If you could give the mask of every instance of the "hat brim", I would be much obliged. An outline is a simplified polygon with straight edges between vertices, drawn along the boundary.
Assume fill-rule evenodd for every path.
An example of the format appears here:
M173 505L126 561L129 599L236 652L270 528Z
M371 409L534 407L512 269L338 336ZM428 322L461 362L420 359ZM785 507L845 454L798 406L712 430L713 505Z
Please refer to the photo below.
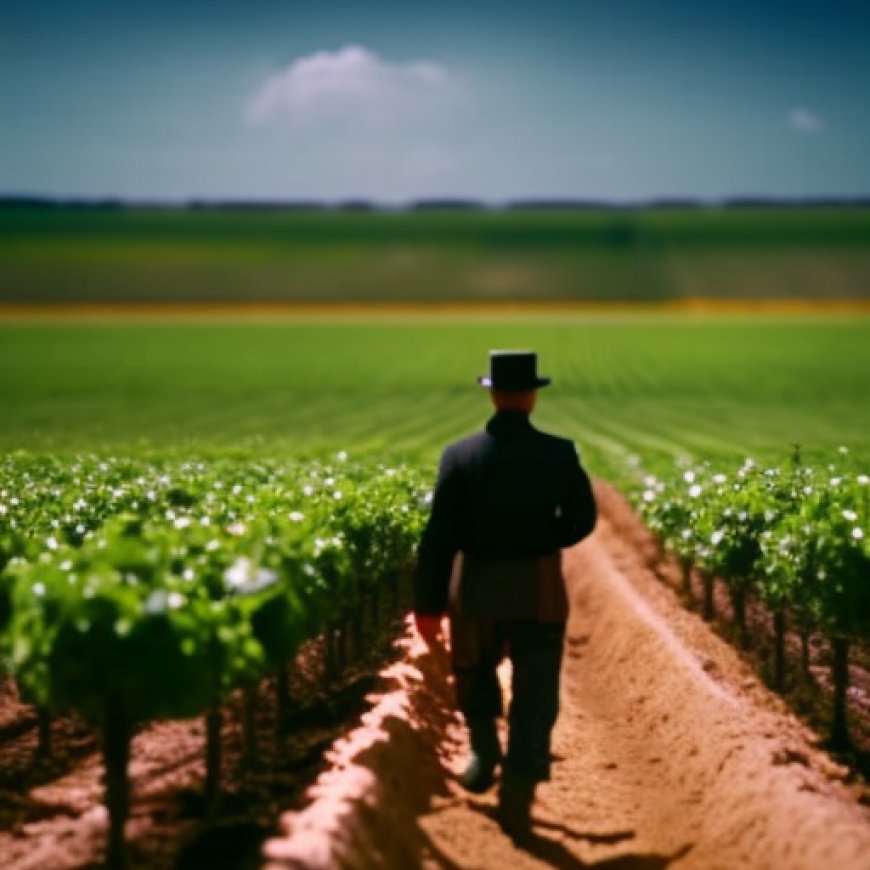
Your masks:
M478 384L483 387L488 388L492 388L509 392L519 392L546 387L551 383L550 377L537 377L533 382L519 386L498 386L494 384L491 377L487 375L482 375L477 378Z

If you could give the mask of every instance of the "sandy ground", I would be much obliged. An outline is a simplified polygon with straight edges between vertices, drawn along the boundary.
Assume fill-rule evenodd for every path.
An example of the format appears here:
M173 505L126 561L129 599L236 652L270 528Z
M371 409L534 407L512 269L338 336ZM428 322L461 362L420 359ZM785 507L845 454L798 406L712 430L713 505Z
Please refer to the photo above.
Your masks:
M357 727L334 744L328 754L329 766L311 790L309 806L281 817L282 834L267 841L265 852L270 870L285 868L606 868L726 870L785 868L865 870L870 867L870 810L859 799L867 793L846 783L847 772L819 749L819 738L790 714L782 701L767 690L733 649L679 602L672 591L653 577L632 534L632 515L612 489L598 489L603 518L594 536L566 555L572 605L562 683L562 710L554 739L554 776L536 795L531 836L515 843L504 835L494 820L495 791L479 797L465 794L455 781L466 750L460 721L453 712L445 657L426 652L408 629L403 658L386 673L385 687ZM506 666L502 673L506 693L510 674Z
M384 659L377 642L369 639L374 663L365 662L346 672L339 681L324 686L320 673L322 653L315 641L301 650L291 687L294 702L287 733L278 741L275 736L275 704L270 683L260 686L257 712L259 764L242 765L241 699L235 697L223 707L223 736L222 800L218 811L209 818L203 798L205 733L202 719L153 722L140 729L134 738L130 768L132 803L127 829L129 870L198 870L206 868L241 870L260 866L260 848L282 810L306 805L304 792L323 766L323 753L367 708L365 698ZM59 717L52 725L53 756L41 760L36 753L36 718L33 709L19 702L12 687L5 684L0 699L0 870L77 870L102 866L108 816L103 806L103 771L98 732L73 717Z

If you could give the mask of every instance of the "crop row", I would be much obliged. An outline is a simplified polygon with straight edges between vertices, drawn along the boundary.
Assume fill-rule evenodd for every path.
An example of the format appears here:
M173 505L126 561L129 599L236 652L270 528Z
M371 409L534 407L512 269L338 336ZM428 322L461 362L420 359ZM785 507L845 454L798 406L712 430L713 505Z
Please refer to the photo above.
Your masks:
M834 745L849 745L846 705L850 645L870 639L870 535L868 531L869 477L852 466L844 450L835 461L818 467L805 464L797 447L789 461L765 467L748 458L738 467L717 466L707 462L688 467L672 466L657 474L641 473L629 492L645 521L682 564L684 589L691 595L691 573L698 570L703 580L703 613L708 620L714 616L714 578L721 578L726 586L739 639L744 644L749 641L746 613L748 596L755 596L769 609L774 629L774 682L781 687L786 673L786 631L790 622L801 637L803 672L809 669L809 638L814 631L824 633L831 645L834 694L831 734Z
M303 641L321 635L336 637L338 626L359 626L363 607L379 612L381 595L408 568L426 507L426 495L417 477L407 469L354 465L341 452L329 462L149 462L103 458L62 461L18 455L0 461L0 641L5 669L15 678L23 698L35 704L43 715L74 710L102 729L109 815L108 863L120 866L124 859L123 831L129 803L127 769L133 728L151 719L206 715L206 794L215 797L220 771L220 703L239 688L251 699L258 680L275 675L279 714L286 701L287 669Z

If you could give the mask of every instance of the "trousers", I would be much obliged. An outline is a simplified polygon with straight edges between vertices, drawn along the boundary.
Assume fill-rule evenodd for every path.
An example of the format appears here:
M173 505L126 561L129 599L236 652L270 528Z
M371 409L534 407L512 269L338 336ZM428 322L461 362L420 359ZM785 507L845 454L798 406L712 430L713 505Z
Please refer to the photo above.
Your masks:
M503 714L503 700L496 670L506 655L512 663L511 701L508 713L508 746L503 765L504 776L544 782L550 778L550 752L551 734L559 712L559 683L566 623L528 620L473 620L451 617L451 634L453 638L453 669L458 707L470 729L492 722Z

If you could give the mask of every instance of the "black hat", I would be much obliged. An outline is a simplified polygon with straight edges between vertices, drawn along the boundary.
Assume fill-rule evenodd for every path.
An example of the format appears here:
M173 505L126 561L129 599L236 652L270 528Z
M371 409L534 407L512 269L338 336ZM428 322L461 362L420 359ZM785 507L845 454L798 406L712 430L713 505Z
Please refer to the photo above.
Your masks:
M494 350L490 352L490 374L478 376L478 383L484 387L507 391L525 391L547 386L550 382L550 378L537 376L537 353L530 351Z

